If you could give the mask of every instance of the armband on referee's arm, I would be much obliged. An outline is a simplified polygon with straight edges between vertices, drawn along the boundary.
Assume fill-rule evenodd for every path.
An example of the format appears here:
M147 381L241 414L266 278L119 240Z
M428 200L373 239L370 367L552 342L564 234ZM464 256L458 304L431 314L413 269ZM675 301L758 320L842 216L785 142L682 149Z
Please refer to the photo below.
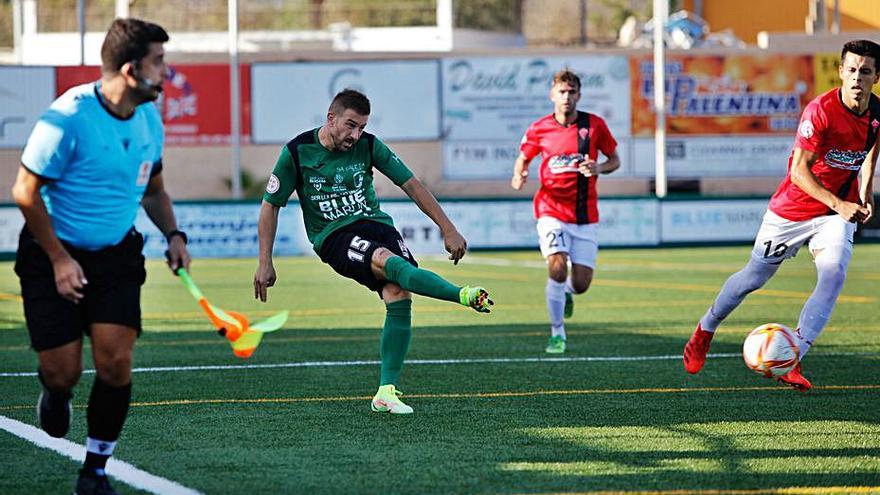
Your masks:
M174 230L166 234L166 240L169 245L174 236L177 236L183 239L184 244L188 244L188 238L185 232L178 230Z

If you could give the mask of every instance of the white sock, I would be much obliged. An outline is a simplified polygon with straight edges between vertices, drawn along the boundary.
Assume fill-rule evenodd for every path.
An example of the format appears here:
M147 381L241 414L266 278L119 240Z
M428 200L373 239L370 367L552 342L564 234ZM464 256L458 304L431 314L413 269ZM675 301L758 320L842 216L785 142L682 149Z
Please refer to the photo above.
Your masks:
M565 300L565 283L556 281L552 279L548 278L545 289L545 294L548 312L550 318L551 330L553 336L561 336L564 340L565 334L563 320Z
M799 351L801 360L822 332L835 308L837 298L844 284L849 257L844 255L842 260L840 251L832 248L826 248L816 257L817 281L816 287L802 309L798 323Z
M87 436L86 447L87 452L107 456L111 456L117 443L116 441L110 441L98 440Z
M781 264L769 264L750 259L744 268L730 276L724 284L713 304L707 311L700 321L700 325L703 330L709 332L714 332L722 321L741 303L748 294L762 287L776 272Z

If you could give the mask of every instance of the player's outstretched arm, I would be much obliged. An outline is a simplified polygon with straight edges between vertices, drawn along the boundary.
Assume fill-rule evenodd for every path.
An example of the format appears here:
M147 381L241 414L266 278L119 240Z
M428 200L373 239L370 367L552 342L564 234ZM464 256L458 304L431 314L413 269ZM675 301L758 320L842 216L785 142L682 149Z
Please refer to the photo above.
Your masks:
M416 177L412 177L401 185L400 187L439 228L444 239L445 248L450 254L449 258L456 264L465 255L467 248L467 242L447 216L433 195Z
M258 224L259 253L258 266L254 276L254 297L263 302L267 301L268 288L274 286L276 279L276 273L273 265L272 254L277 228L278 217L280 208L263 200L260 210Z
M162 176L160 172L151 178L141 202L144 209L150 219L168 240L167 262L172 271L176 274L177 269L183 267L189 269L191 259L186 246L186 239L181 235L172 235L168 237L171 233L179 233L170 197L165 190Z
M880 139L878 139L873 146L867 155L863 163L860 175L860 197L862 204L868 212L862 220L863 223L867 223L873 217L875 208L873 192L873 182L878 156L880 153Z
M820 155L810 151L795 146L794 150L790 175L792 183L812 197L826 205L831 209L836 212L848 222L863 221L867 215L868 209L858 204L842 200L822 185L813 174L811 168Z
M19 169L17 177L12 190L12 195L17 205L24 215L28 229L46 253L52 263L57 291L64 298L76 303L83 297L82 289L88 283L81 267L68 253L54 232L48 212L40 193L40 189L46 181L22 165Z

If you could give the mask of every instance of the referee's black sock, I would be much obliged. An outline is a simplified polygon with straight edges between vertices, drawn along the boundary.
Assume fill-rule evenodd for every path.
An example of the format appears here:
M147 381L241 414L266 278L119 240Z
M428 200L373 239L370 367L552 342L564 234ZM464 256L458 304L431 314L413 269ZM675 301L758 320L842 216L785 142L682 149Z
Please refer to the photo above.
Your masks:
M83 468L91 470L103 470L107 461L112 454L126 418L131 395L131 383L120 387L112 387L96 376L94 384L92 388L87 411L88 434L87 443L87 453Z

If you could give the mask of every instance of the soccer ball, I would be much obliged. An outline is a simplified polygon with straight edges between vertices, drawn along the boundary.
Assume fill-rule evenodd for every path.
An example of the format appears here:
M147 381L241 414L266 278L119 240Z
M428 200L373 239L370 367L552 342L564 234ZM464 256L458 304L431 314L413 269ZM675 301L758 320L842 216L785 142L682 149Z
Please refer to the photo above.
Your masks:
M799 350L794 332L786 326L776 323L768 323L755 328L744 340L742 353L745 363L748 368L768 378L778 377L787 373L798 364Z

